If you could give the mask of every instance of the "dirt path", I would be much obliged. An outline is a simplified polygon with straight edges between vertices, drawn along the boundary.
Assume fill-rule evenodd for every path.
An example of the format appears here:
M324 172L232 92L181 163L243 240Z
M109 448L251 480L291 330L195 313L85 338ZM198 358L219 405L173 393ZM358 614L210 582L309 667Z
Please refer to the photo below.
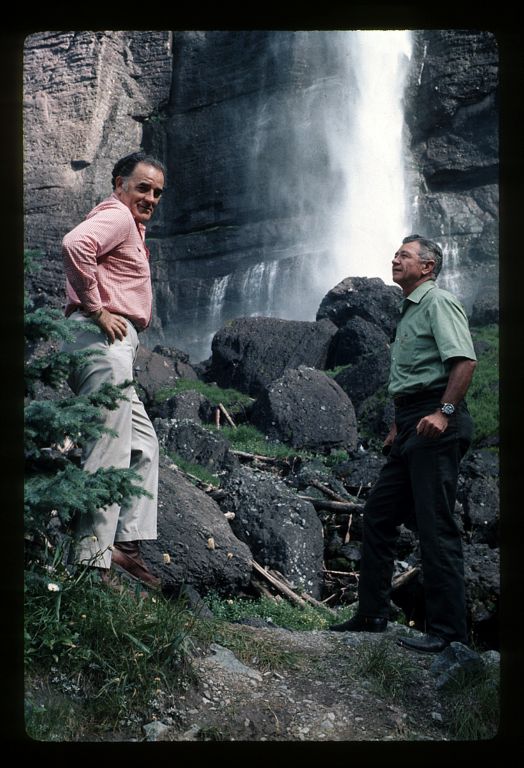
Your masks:
M396 636L406 628L391 624L387 632L381 635L348 633L339 634L326 631L290 631L282 629L241 627L272 645L276 651L294 652L299 660L296 668L265 672L257 668L256 659L248 666L240 662L228 649L213 644L207 654L194 660L195 680L182 697L177 696L175 705L165 711L149 734L148 740L179 741L319 741L448 740L446 704L435 685L435 676L428 670L435 657L408 651L395 644ZM402 676L395 693L379 693L370 678L358 671L364 654L372 650L388 653L389 662Z

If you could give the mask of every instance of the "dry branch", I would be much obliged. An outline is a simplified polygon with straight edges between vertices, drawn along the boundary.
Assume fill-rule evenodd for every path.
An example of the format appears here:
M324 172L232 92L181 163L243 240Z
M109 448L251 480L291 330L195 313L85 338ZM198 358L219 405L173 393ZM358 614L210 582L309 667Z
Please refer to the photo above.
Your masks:
M235 455L241 459L252 460L257 460L264 461L268 463L274 464L278 463L279 459L272 457L255 454L237 450L230 451Z
M319 481L314 479L312 479L308 484L317 488L323 492L333 500L343 503L349 503L347 498L344 498L339 495L330 488L326 486Z
M231 417L222 403L218 403L218 408L222 413L225 417L229 424L235 429L237 428L234 422Z
M350 502L329 501L313 497L301 495L299 493L298 498L310 502L317 509L322 509L331 511L346 512L350 512L364 509L364 505Z
M392 589L396 589L409 581L420 572L420 567L414 566L403 573L392 579Z
M251 562L255 570L270 582L275 587L289 598L293 602L303 607L307 606L305 601L279 579L274 576L267 571L255 561L253 559Z

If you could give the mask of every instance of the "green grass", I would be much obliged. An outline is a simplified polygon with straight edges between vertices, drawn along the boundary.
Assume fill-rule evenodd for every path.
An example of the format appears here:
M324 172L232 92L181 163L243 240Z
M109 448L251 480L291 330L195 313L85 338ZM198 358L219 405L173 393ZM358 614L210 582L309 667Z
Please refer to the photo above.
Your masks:
M263 638L255 635L255 631L252 627L236 624L232 624L225 620L217 618L213 620L201 620L193 627L193 642L206 647L213 643L226 647L244 664L255 667L263 672L284 669L294 669L301 663L300 653L284 649L278 644L273 643L270 636Z
M472 334L475 342L482 342L487 345L485 349L479 353L477 365L471 384L466 397L469 409L475 425L474 445L496 435L499 429L499 327L495 324L481 328L472 328Z
M470 740L489 739L495 737L498 729L499 719L499 680L497 667L487 666L475 675L461 675L450 685L446 689L446 694L450 711L450 719L449 730L456 739L466 741Z
M193 476L202 482L207 484L216 486L220 485L220 479L217 475L212 473L204 467L195 463L189 461L174 452L168 452L169 456L178 467L183 471Z
M43 708L49 713L44 719L41 706L35 704L35 690L29 681L37 679L62 696L75 698L75 692L81 691L81 719L83 724L90 723L91 727L114 726L131 711L141 713L146 717L154 714L154 702L160 691L167 692L178 688L186 675L187 647L194 618L181 605L168 601L160 595L142 599L136 590L130 589L117 593L101 584L96 573L84 572L74 578L65 573L54 573L49 577L30 573L26 589L25 614L25 649L28 715L26 726L28 734L34 738L39 738L48 731L60 739L60 729L55 733L61 719L65 735L83 729L75 722L74 711L69 707L68 718L58 716L62 707L60 696L51 704L48 696Z
M300 457L304 459L312 459L316 455L307 451L296 449L284 443L278 443L267 439L265 435L252 425L248 424L240 424L235 428L228 426L224 426L217 430L215 427L206 426L224 437L230 444L232 449L269 457L283 459L291 457Z
M406 696L410 687L414 685L416 680L416 672L415 667L408 663L405 658L399 656L392 647L389 641L381 639L374 642L363 642L356 648L351 667L350 674L358 679L363 677L371 683L373 689L377 695L394 700L400 700Z
M275 602L266 597L262 597L258 599L237 598L233 600L224 599L211 592L204 600L217 619L229 622L250 618L270 619L274 625L292 630L299 630L326 629L329 624L334 623L332 614L328 611L309 604L305 607L295 606L286 600Z
M180 379L173 386L160 389L155 393L155 400L160 403L178 394L188 391L193 391L199 393L208 399L213 406L217 406L220 402L232 415L238 412L242 412L253 403L253 398L232 388L223 388L197 380L188 380Z

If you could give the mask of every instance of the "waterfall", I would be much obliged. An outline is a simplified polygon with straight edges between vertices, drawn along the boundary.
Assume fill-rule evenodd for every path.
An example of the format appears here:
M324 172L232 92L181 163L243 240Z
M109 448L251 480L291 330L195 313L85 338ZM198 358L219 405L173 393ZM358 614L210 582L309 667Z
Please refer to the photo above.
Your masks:
M348 129L344 137L334 137L332 149L338 155L345 181L345 193L338 209L332 236L332 275L335 282L348 275L379 277L391 284L391 259L403 236L410 232L408 196L405 183L402 100L407 64L411 55L410 33L405 31L358 31L348 34L348 54L345 59L352 70L346 72L347 82L354 80L356 87L346 107Z
M261 70L253 108L241 131L245 155L246 190L238 204L251 227L243 251L244 263L229 264L227 274L218 274L209 289L209 308L203 333L207 340L231 317L263 315L302 320L313 320L324 295L347 276L379 277L391 284L391 260L403 236L410 233L410 217L404 169L403 118L403 89L411 55L411 33L407 31L335 31L269 32L256 66Z

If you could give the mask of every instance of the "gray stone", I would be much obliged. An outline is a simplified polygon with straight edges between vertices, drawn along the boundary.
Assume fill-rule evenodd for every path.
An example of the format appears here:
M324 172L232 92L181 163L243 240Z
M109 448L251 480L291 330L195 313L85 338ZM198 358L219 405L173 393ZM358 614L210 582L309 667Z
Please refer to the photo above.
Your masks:
M239 465L239 461L231 451L229 442L219 434L213 433L190 419L166 419L156 418L153 423L161 446L168 452L176 454L187 461L203 467L217 475L230 471Z
M252 409L251 420L270 440L284 442L296 448L323 451L335 449L355 449L357 444L357 424L353 405L343 389L331 378L321 371L301 366L297 369L287 369L284 374L263 389Z
M353 404L358 415L366 400L387 384L389 378L390 364L390 349L384 346L379 348L374 352L368 353L359 357L355 363L348 366L338 373L334 379L346 393Z
M399 307L402 296L400 289L396 286L386 285L381 278L355 277L347 277L331 289L322 300L316 316L317 320L329 319L341 330L352 318L359 317L382 330L387 339L392 339L399 315Z
M215 334L212 344L212 364L208 375L222 387L232 387L256 397L263 388L281 376L287 368L296 368L302 365L323 369L326 363L330 342L336 331L335 325L327 320L319 322L294 321L263 317L239 318L231 322Z
M168 732L170 731L171 727L160 721L153 721L144 725L143 726L143 730L146 736L146 741L156 741L160 739Z
M216 502L181 475L166 457L161 457L159 482L158 527L158 540L143 541L141 546L144 558L156 575L160 577L167 590L177 593L181 585L188 584L202 594L212 590L228 595L247 587L250 581L252 568L251 563L252 555L247 545L236 537L222 511Z
M322 580L323 546L323 529L318 516L311 504L298 498L282 481L273 478L264 473L242 467L226 478L223 487L226 496L220 502L221 510L235 512L235 517L231 522L231 527L235 535L248 546L254 558L261 566L280 571L288 580L314 597L319 597Z
M261 674L256 670L240 662L230 650L215 643L211 643L210 648L212 655L207 657L208 660L217 665L236 675L243 676L261 682L263 678Z
M191 365L172 356L166 356L150 350L140 344L134 366L134 374L144 401L147 407L154 401L155 394L161 390L170 388L180 379L197 380L197 375Z
M430 670L437 678L436 683L436 687L440 689L459 682L462 675L466 676L476 674L482 670L483 664L481 656L476 652L459 642L451 642L435 659L431 665Z

